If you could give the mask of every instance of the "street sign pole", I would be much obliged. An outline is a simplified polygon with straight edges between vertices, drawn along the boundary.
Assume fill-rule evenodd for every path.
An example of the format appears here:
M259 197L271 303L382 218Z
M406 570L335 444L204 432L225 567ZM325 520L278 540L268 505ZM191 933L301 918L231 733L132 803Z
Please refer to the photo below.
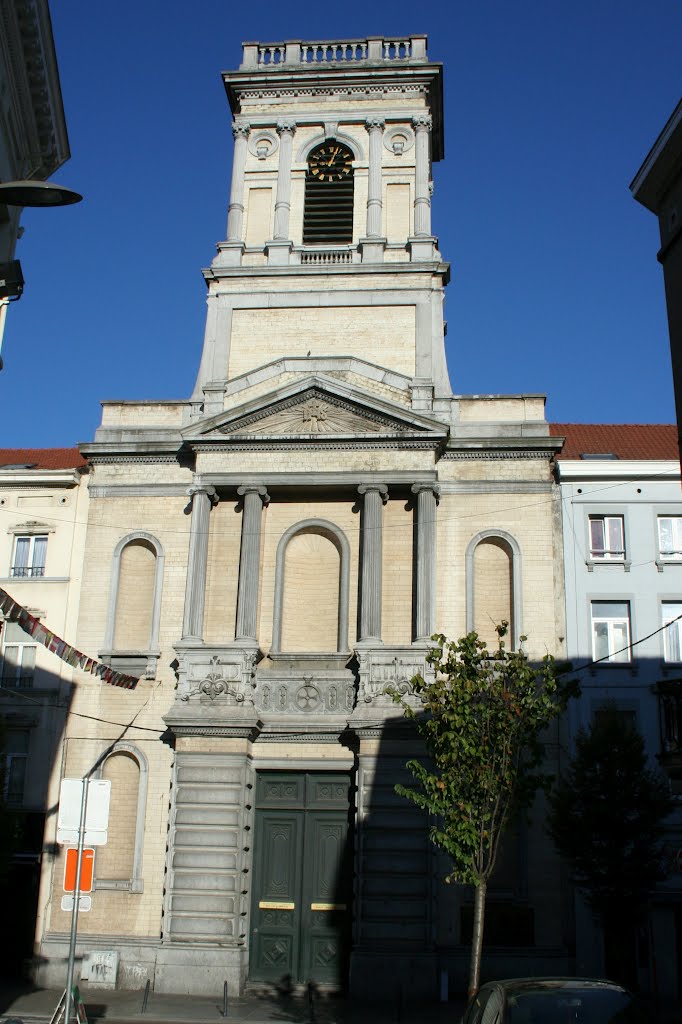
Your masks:
M75 957L80 888L83 849L85 845L85 832L89 778L87 774L82 780L82 790L78 839L76 873L74 896L71 925L66 984L65 1011L64 1024L70 1024L70 1016L72 997L72 991Z

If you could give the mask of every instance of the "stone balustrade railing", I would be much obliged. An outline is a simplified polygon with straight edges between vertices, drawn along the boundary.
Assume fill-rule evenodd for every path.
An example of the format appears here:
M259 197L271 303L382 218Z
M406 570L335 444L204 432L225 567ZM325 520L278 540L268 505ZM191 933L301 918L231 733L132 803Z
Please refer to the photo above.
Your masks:
M244 43L241 70L271 70L296 66L369 62L374 63L404 61L427 61L426 49L427 39L425 35L406 37L376 37L339 41L291 41L275 43Z

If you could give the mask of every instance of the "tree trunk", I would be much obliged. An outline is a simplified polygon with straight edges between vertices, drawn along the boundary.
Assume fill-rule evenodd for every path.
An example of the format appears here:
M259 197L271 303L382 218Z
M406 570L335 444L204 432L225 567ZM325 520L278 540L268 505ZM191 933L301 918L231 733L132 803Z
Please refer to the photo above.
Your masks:
M473 924L468 995L470 999L477 993L479 986L484 927L485 906L487 891L487 882L482 880L475 889L474 915Z

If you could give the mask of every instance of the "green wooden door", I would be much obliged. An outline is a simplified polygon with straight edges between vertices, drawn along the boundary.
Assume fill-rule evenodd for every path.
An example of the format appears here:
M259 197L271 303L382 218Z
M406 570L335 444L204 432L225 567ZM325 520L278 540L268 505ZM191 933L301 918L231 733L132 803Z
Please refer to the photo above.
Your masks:
M263 773L257 776L250 976L254 980L306 982L343 986L346 980L349 939L352 857L349 823L349 775L335 773Z

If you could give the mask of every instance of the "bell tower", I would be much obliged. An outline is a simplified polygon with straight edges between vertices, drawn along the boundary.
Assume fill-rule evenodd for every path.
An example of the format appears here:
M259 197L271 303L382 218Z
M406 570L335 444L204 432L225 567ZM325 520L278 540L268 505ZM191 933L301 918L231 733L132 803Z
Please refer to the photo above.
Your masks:
M398 39L376 38L339 43L244 44L241 67L222 76L233 116L234 151L226 236L205 276L208 284L208 313L203 355L193 398L196 416L216 415L228 408L234 381L285 358L292 372L309 373L323 362L325 371L341 372L341 360L367 385L379 366L408 379L412 410L449 417L451 391L445 361L442 307L449 267L442 262L431 226L432 163L443 156L441 66L428 61L425 35Z

